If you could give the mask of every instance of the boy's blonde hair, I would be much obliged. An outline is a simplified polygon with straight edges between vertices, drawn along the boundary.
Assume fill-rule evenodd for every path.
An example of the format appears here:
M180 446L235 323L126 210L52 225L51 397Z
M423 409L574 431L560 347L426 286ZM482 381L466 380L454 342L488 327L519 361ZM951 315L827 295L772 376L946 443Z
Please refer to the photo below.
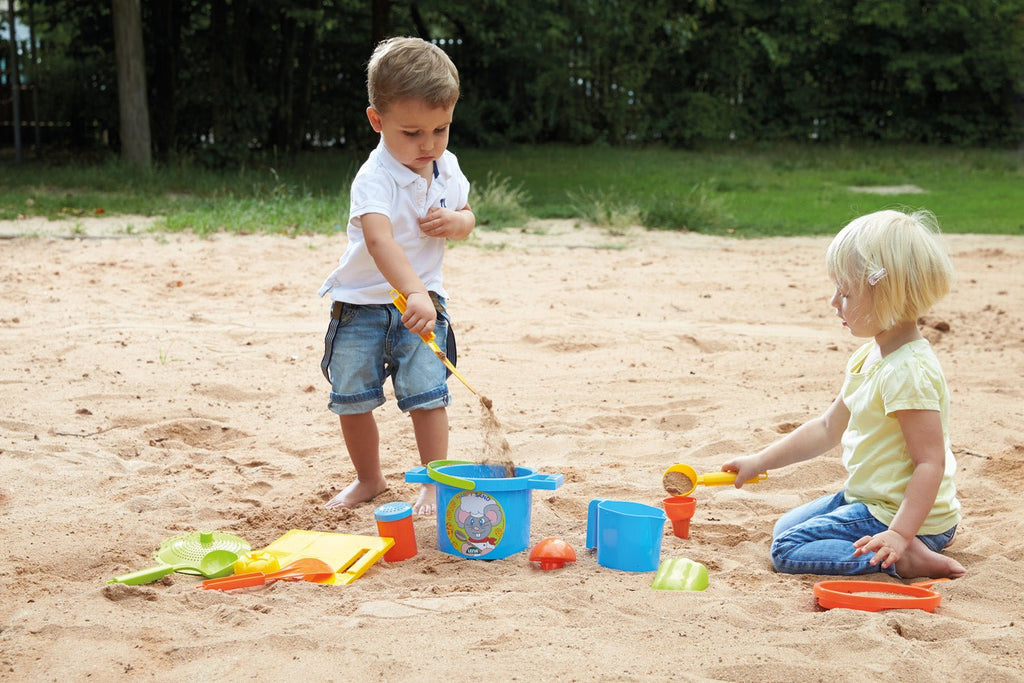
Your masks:
M418 99L433 107L439 108L453 106L460 96L458 70L446 53L438 46L418 38L396 37L379 42L367 66L367 87L370 106L383 114L393 103L407 99Z
M954 278L954 269L934 216L925 210L909 213L893 210L884 210L857 218L844 227L831 242L826 253L826 264L829 276L841 289L856 290L869 286L873 289L874 317L887 329L902 321L916 320L949 292Z

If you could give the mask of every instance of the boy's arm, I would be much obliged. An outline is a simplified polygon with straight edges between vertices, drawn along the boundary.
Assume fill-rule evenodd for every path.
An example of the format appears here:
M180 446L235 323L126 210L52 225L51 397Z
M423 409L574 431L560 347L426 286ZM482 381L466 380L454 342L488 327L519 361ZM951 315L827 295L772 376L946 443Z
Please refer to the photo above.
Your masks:
M401 318L407 329L416 334L428 334L433 331L437 314L425 286L413 267L404 251L394 238L391 221L383 214L369 213L361 217L364 240L368 250L380 272L391 285L407 298L407 309Z
M444 208L437 207L430 209L424 217L420 219L420 228L423 233L430 237L446 238L455 241L466 239L475 227L475 215L468 203L464 208L456 211Z

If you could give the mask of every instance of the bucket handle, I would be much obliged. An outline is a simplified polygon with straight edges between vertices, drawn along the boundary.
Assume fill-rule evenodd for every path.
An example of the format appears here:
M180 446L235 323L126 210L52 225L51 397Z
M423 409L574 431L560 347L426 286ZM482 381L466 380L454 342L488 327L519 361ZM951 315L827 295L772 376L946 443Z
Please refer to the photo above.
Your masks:
M408 471L405 478L407 482L420 483L427 483L433 481L453 487L465 490L472 490L476 488L476 482L470 479L455 476L442 472L436 469L447 465L468 464L477 464L469 461L449 460L439 460L429 463L425 466ZM526 479L529 488L552 490L559 488L564 482L564 476L560 474L535 474Z
M550 490L554 490L560 487L564 482L564 476L561 474L535 474L527 478L531 488Z
M426 465L426 469L428 477L435 481L449 486L466 490L473 490L476 483L471 480L439 472L436 468L448 465L467 464L475 464L469 461L451 460L438 460L430 462Z
M427 476L427 468L422 466L408 471L405 474L405 481L412 483L431 483L431 479Z

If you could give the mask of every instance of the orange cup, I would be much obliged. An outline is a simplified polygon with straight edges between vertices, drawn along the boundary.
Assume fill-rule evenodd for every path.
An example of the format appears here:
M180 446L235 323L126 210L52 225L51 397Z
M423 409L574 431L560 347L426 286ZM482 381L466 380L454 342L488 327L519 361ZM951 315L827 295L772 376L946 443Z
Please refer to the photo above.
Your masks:
M417 552L411 505L401 502L392 502L379 506L374 513L379 536L383 538L394 538L394 545L382 556L386 562L396 562L415 556Z
M671 496L663 500L663 504L667 517L672 522L674 536L684 539L689 539L689 531L690 521L694 514L696 505L696 499L688 496Z

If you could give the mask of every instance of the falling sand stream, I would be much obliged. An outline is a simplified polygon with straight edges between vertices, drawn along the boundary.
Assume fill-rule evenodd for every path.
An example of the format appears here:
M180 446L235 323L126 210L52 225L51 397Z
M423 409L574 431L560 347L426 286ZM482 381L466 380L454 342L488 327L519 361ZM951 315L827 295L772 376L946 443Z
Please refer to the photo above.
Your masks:
M503 477L515 477L516 468L511 458L511 449L507 440L504 436L502 427L493 410L493 401L485 396L479 395L481 410L481 421L484 432L484 441L481 463L501 469Z

